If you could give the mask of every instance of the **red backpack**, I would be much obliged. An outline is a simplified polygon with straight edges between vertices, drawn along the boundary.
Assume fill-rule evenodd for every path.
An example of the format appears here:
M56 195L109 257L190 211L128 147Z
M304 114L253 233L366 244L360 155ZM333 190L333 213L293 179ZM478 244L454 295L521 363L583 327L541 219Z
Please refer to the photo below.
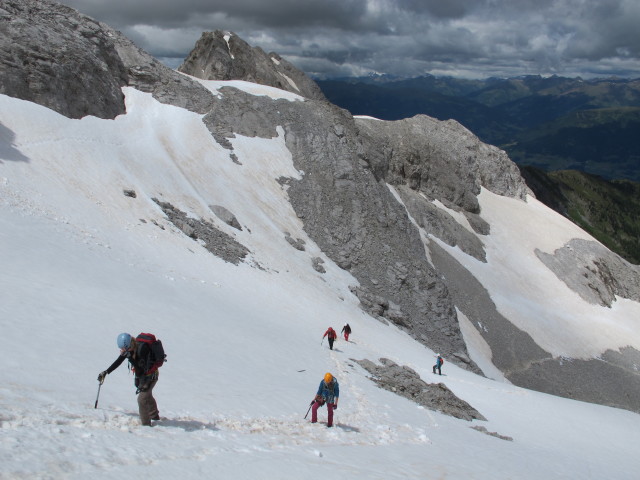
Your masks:
M146 358L145 370L144 374L149 374L148 372L152 370L154 371L158 368L161 367L166 360L166 355L163 348L162 342L156 338L153 334L147 333L140 333L136 338L136 342L137 358Z

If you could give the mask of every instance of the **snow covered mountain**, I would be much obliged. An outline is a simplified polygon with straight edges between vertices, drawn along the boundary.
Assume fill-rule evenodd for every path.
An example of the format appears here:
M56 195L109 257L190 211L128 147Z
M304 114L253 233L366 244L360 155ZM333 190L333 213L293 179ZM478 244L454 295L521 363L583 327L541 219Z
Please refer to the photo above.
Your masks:
M325 102L257 83L200 79L166 69L110 28L54 3L0 1L0 93L0 323L2 330L0 401L0 477L6 478L111 478L128 474L172 478L368 478L635 478L638 467L640 334L637 269L607 251L577 227L533 199L505 153L482 143L458 124L419 117L398 122L353 117ZM155 332L169 354L155 393L163 419L151 429L139 428L131 374L122 366L102 386L96 410L96 375L117 358L116 336L121 332ZM303 417L326 370L338 377L342 391L335 429L310 424ZM354 328L350 342L339 341L331 352L320 337L329 325L339 330L346 321ZM480 414L470 420L447 409L458 400ZM431 370L437 352L445 354L444 376L434 376ZM452 393L442 405L430 405L438 391Z

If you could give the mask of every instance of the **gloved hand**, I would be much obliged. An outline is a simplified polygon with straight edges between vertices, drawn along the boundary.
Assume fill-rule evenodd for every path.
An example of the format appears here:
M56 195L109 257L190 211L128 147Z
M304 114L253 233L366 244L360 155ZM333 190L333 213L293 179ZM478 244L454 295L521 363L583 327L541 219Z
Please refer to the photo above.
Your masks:
M101 384L103 383L108 373L106 372L108 371L103 371L98 375L97 379L100 383Z
M338 409L338 405L336 404L334 404L333 409L336 410Z

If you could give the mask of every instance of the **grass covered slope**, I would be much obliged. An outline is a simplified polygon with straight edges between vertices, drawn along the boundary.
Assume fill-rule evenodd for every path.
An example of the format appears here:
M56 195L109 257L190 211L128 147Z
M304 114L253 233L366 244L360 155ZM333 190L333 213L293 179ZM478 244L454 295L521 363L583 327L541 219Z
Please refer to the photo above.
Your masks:
M597 176L573 170L545 172L535 167L521 167L522 175L539 200L571 220L619 255L634 264L640 264L640 183L622 180L609 181Z

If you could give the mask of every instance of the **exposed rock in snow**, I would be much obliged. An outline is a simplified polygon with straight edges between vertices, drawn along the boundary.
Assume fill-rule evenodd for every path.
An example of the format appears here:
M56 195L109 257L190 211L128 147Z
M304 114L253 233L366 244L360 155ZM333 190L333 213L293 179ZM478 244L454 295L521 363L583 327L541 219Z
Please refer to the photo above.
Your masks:
M229 235L216 228L212 223L202 219L196 219L190 218L183 212L173 207L170 203L164 202L154 199L173 224L184 233L195 240L199 240L203 242L206 249L224 260L237 265L248 255L249 250Z
M242 228L236 217L229 210L222 206L216 205L210 206L211 210L216 214L216 216L229 225L238 230L242 230Z
M588 302L610 307L617 296L640 302L640 267L629 263L600 244L580 239L574 239L552 255L537 251L538 257L561 279L572 289Z
M355 361L372 375L371 379L380 387L393 392L423 406L446 414L454 417L470 421L475 419L486 420L483 415L466 402L459 398L442 383L428 383L422 380L414 370L407 366L400 366L388 359L382 357L379 362L383 365L377 365L367 359Z

